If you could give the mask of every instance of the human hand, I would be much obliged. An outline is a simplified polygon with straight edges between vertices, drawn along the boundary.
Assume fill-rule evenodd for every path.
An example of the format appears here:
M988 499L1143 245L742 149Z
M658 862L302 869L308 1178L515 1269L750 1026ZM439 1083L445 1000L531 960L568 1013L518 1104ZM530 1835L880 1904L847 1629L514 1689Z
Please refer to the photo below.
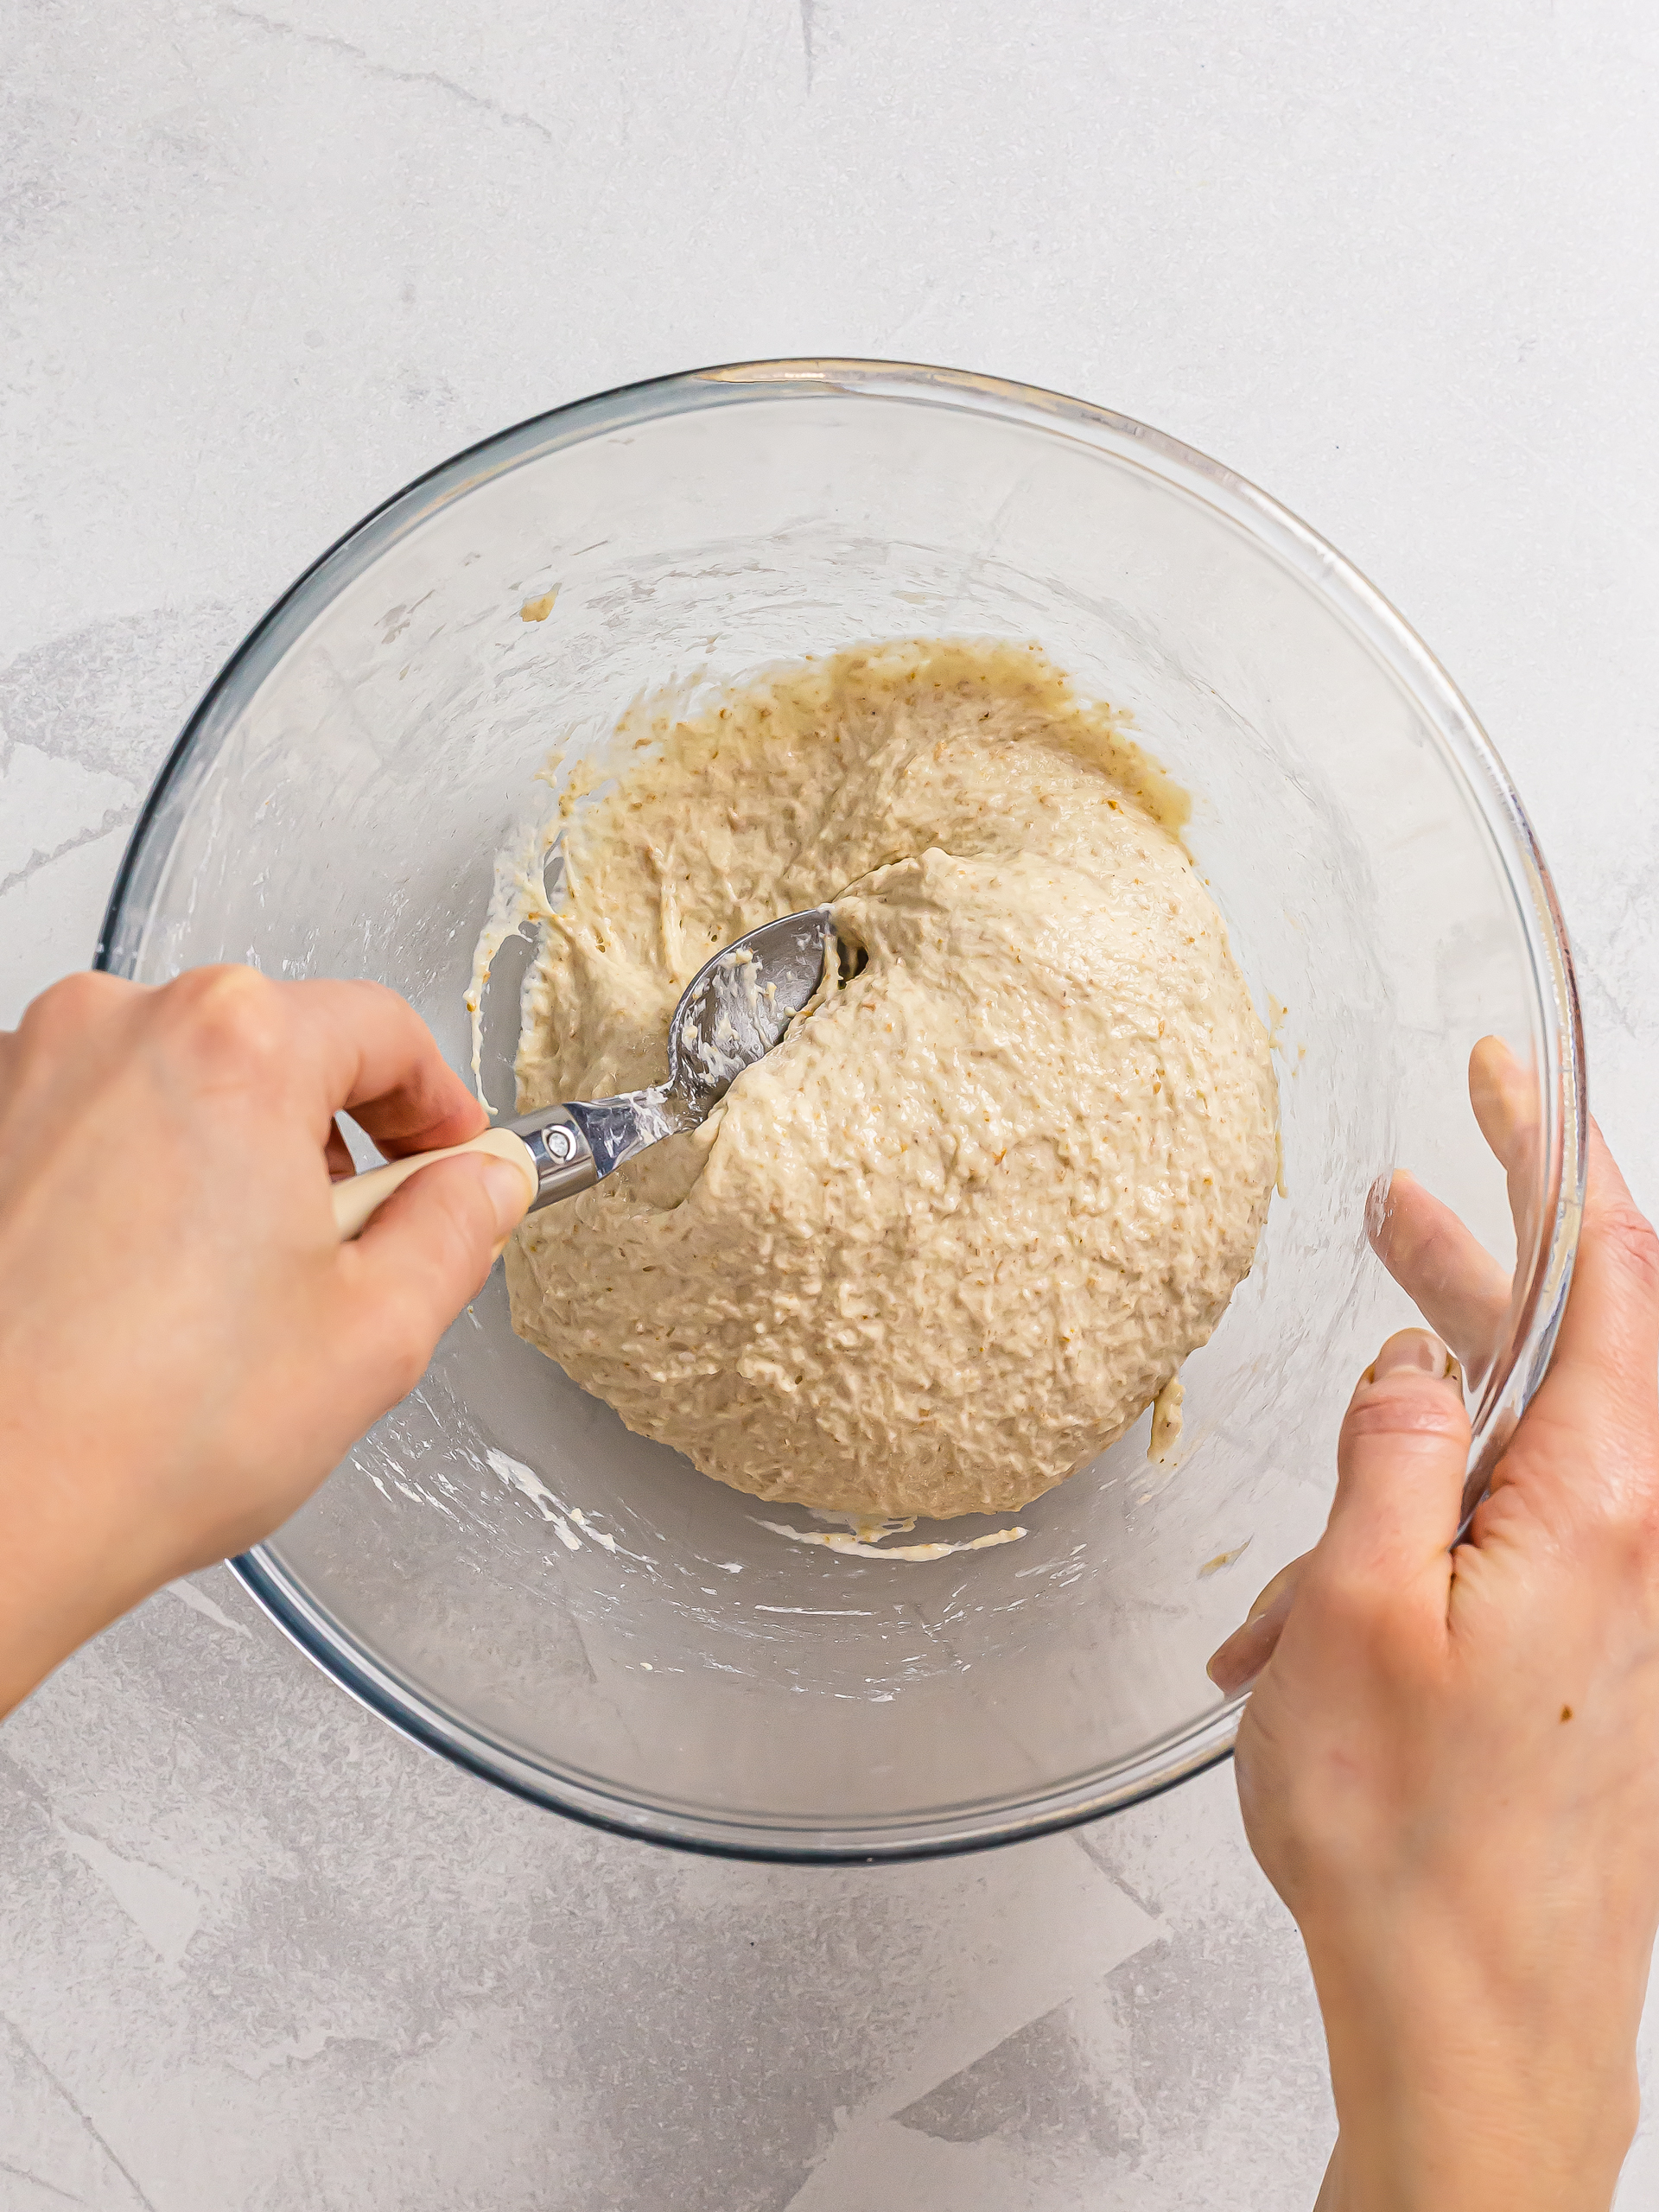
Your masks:
M1471 1386L1478 1386L1510 1332L1515 1288L1510 1272L1483 1248L1454 1211L1408 1172L1399 1171L1373 1193L1366 1212L1369 1237L1378 1256L1452 1351ZM1470 1100L1477 1124L1506 1174L1517 1250L1529 1251L1534 1243L1540 1137L1536 1083L1499 1038L1487 1036L1471 1052L1468 1074Z
M329 1174L351 1168L333 1116L346 1109L389 1155L461 1142L485 1125L484 1112L405 1001L372 982L273 982L243 967L196 969L157 989L89 974L66 979L32 1003L16 1033L0 1033L0 1714L79 1643L163 1582L255 1542L290 1515L370 1422L416 1384L443 1328L478 1288L525 1205L524 1179L507 1162L467 1156L426 1168L392 1196L354 1244L335 1241Z
M1337 1495L1324 1539L1264 1590L1250 1621L1214 1655L1211 1675L1228 1691L1255 1681L1236 1744L1241 1801L1251 1847L1302 1929L1325 2023L1341 2136L1320 2204L1332 2211L1605 2212L1637 2114L1634 2049L1659 1904L1659 1245L1594 1133L1583 1234L1554 1364L1508 1446L1464 1541L1454 1549L1470 1436L1461 1390L1440 1340L1419 1330L1392 1337L1356 1390L1341 1433ZM1508 1291L1472 1266L1463 1284L1465 1318Z

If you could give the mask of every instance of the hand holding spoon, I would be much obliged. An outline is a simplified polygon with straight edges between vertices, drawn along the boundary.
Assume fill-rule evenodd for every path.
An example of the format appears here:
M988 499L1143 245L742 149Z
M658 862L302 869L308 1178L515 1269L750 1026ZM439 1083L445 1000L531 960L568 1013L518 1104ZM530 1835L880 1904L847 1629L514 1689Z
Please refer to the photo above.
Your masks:
M840 950L830 909L826 905L763 924L715 955L694 976L677 1006L669 1029L669 1071L666 1083L611 1098L555 1103L493 1127L461 1145L406 1157L338 1182L334 1186L334 1219L342 1242L355 1237L392 1192L432 1161L468 1153L489 1153L520 1166L531 1191L531 1211L582 1192L652 1144L700 1123L740 1073L775 1046L830 974L840 973ZM849 970L860 957L849 950Z

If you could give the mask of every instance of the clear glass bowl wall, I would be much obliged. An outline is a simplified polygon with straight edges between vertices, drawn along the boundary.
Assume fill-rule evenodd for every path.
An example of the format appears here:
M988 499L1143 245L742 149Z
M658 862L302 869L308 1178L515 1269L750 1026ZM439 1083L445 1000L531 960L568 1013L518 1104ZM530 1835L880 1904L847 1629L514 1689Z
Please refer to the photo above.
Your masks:
M925 1565L855 1559L791 1543L760 1525L780 1517L637 1436L512 1333L499 1272L448 1333L425 1381L241 1572L280 1620L346 1687L422 1741L545 1803L642 1834L715 1849L789 1857L904 1856L1025 1834L1143 1796L1224 1754L1236 1722L1203 1666L1261 1585L1323 1526L1338 1418L1357 1372L1411 1309L1366 1247L1364 1205L1378 1174L1408 1165L1516 1270L1516 1297L1479 1393L1477 1459L1491 1457L1541 1366L1570 1262L1583 1110L1571 972L1549 890L1517 803L1466 708L1413 634L1330 549L1261 493L1173 442L1099 410L964 374L810 362L704 372L588 400L506 433L414 485L344 540L272 611L209 693L150 803L110 912L104 963L147 981L208 959L248 960L272 976L371 975L409 995L459 1066L469 1051L464 997L497 852L515 832L552 742L595 752L642 689L726 683L764 664L881 637L965 632L1038 639L1084 690L1133 713L1139 739L1193 797L1188 841L1277 1043L1285 1174L1256 1263L1210 1344L1186 1364L1186 1427L1173 1471L1147 1464L1147 1421L1024 1514L1021 1541ZM1526 1249L1516 1255L1504 1182L1469 1112L1468 1052L1492 1032L1536 1071L1541 1134ZM496 1105L510 1030L493 1007ZM520 610L556 591L545 620Z

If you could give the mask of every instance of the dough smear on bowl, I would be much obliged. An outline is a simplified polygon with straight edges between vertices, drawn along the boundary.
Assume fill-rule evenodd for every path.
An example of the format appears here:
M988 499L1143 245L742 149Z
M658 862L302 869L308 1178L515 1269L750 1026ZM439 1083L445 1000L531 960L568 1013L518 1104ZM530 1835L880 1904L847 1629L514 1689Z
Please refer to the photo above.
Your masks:
M669 1018L681 991L710 952L772 917L826 901L868 964L821 998L696 1131L668 1141L580 1197L530 1217L506 1253L514 1326L637 1430L679 1449L706 1473L756 1497L858 1515L942 1517L1019 1508L1072 1472L1121 1433L1213 1328L1252 1261L1276 1178L1275 1093L1268 1040L1215 910L1174 831L1181 803L1103 706L1084 702L1035 645L910 639L777 669L683 720L643 715L617 781L567 823L564 886L533 970L518 1062L520 1109L661 1081Z

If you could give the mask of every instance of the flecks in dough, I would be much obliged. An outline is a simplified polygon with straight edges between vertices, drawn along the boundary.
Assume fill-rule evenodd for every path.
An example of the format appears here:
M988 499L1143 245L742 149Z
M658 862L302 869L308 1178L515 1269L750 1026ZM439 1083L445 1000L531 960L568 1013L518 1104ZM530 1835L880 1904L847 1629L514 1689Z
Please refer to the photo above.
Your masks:
M682 721L644 709L619 734L620 775L566 826L564 893L545 928L518 1058L519 1107L634 1088L664 1076L667 1022L681 989L712 950L771 917L828 900L868 963L741 1077L702 1129L669 1141L581 1197L531 1217L506 1255L516 1327L639 1431L675 1446L707 1473L754 1496L862 1515L942 1517L1019 1508L1086 1462L1129 1424L1213 1328L1251 1262L1275 1180L1275 1096L1267 1040L1217 914L1176 835L1180 800L1104 708L1082 702L1036 646L913 639L779 669Z
M1159 1465L1170 1462L1182 1432L1185 1389L1178 1376L1173 1375L1161 1387L1154 1399L1147 1455L1149 1460Z

